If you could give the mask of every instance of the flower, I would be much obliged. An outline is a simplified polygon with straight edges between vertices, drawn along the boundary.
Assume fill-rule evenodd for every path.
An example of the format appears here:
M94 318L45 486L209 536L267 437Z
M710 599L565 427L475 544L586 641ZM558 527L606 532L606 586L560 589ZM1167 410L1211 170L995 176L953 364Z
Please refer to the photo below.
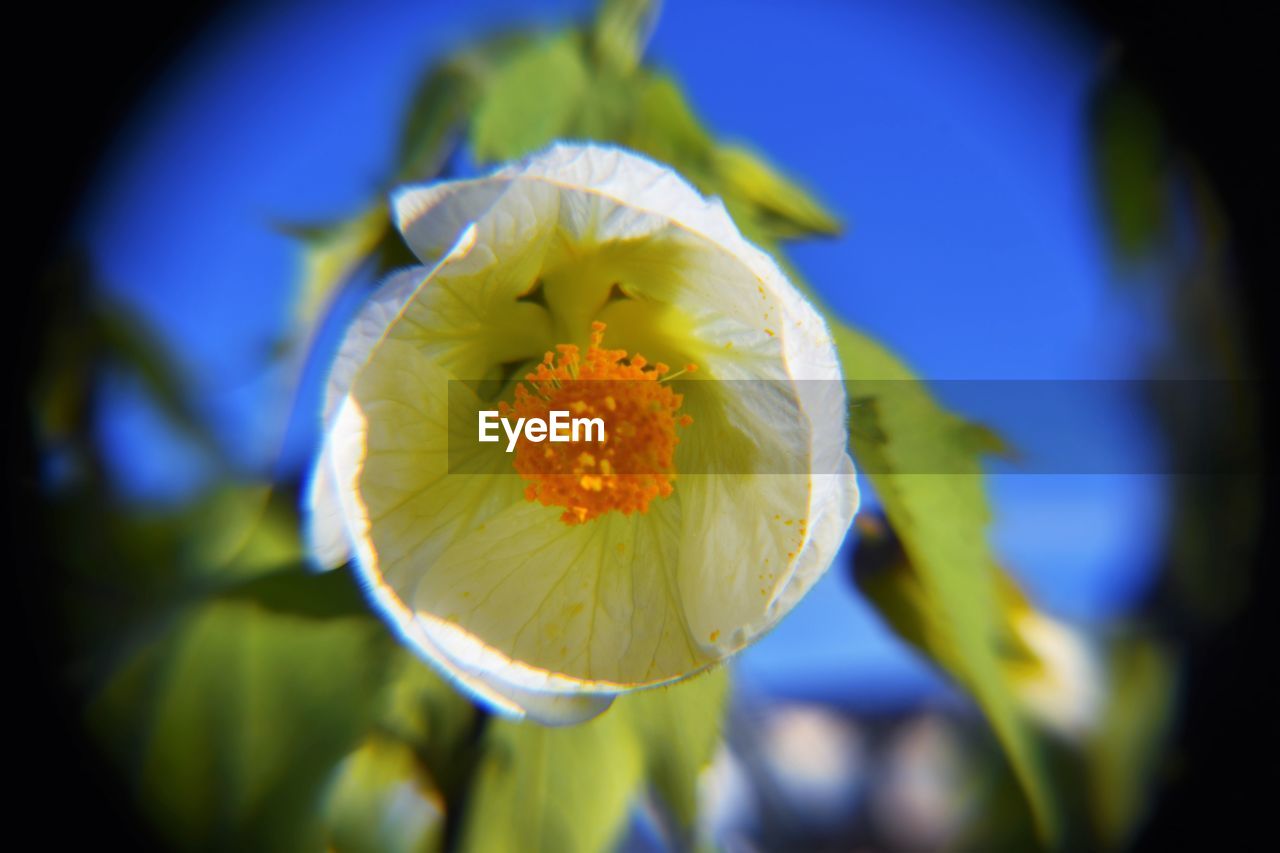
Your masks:
M1105 706L1105 666L1094 643L1078 628L1034 609L1024 599L1013 601L1010 621L1016 638L1027 649L1025 654L1013 659L1007 664L1014 689L1031 714L1044 725L1066 739L1080 741L1096 728Z
M744 240L719 201L705 199L673 171L631 152L597 145L560 144L483 178L405 188L392 198L398 226L423 265L395 274L372 295L352 323L331 369L325 404L325 437L309 488L309 537L316 560L329 567L352 559L376 606L412 648L468 691L500 711L549 723L572 723L599 714L622 692L676 681L712 667L774 626L830 565L857 508L858 494L847 449L846 399L827 326L768 256ZM512 454L498 443L457 447L475 433L476 412L491 406L512 417L543 415L561 406L613 415L616 433L599 448L533 443L526 432ZM693 368L676 393L667 364Z

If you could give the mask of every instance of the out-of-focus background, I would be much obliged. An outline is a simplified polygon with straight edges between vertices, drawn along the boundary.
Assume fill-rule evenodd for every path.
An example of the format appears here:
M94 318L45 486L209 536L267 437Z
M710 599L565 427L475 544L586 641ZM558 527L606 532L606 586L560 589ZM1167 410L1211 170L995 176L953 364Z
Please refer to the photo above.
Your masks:
M626 849L1031 849L1046 842L1043 813L1057 814L1059 844L1074 849L1153 847L1172 837L1228 840L1260 796L1227 772L1269 720L1244 713L1243 693L1266 678L1249 632L1263 593L1251 573L1263 549L1262 412L1252 200L1240 164L1259 148L1244 139L1253 78L1247 27L1216 6L1086 8L1071 4L905 0L861 3L669 2L657 13L636 2L333 2L194 7L169 21L99 20L111 37L45 35L45 59L28 70L51 143L30 168L41 217L40 274L22 282L20 407L30 439L9 478L23 508L13 539L32 548L19 654L37 664L43 739L33 753L37 797L92 817L98 833L176 847L383 849L483 848L498 843L477 826L541 807L574 825L562 838ZM689 709L690 744L652 753L671 765L624 790L610 826L578 788L537 790L515 770L507 793L489 777L529 749L403 656L346 577L303 573L297 495L317 443L320 382L347 320L382 272L409 260L382 217L386 191L400 181L474 175L545 134L622 141L670 161L707 191L722 194L750 237L783 254L837 321L893 350L942 404L997 431L1014 450L1079 441L1093 466L987 459L988 538L1010 652L1001 671L1039 758L1023 765L988 719L990 699L912 625L947 616L948 600L912 598L909 531L881 512L875 486L834 568L776 630L731 663L726 694ZM1241 41L1234 61L1193 77L1169 60L1195 29L1193 11L1208 15L1190 62ZM1033 387L1077 406L1052 423L1019 407ZM1213 384L1229 401L1221 411L1187 411L1192 382ZM1240 787L1241 811L1225 814L1214 779ZM610 8L625 45L611 56ZM591 774L568 752L559 772ZM525 112L503 101L514 80Z

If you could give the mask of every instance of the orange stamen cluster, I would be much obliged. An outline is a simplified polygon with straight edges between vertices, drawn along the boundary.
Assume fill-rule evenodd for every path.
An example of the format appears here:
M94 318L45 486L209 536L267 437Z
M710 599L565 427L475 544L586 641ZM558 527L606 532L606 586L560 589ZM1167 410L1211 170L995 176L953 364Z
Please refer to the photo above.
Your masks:
M613 510L623 513L646 512L654 497L667 497L673 490L676 427L692 424L691 416L677 413L684 399L661 380L670 372L666 364L649 365L642 355L601 348L605 324L593 323L590 345L584 360L577 345L560 344L525 378L531 387L516 385L514 403L498 405L504 418L547 418L552 410L569 412L571 418L601 418L605 424L603 441L531 442L522 435L515 448L514 467L528 483L524 494L528 500L566 508L560 519L567 524L579 524Z

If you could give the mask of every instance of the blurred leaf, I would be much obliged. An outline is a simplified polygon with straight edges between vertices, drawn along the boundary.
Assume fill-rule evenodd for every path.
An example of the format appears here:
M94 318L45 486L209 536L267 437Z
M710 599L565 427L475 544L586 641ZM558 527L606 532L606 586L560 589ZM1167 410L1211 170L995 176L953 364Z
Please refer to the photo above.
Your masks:
M1154 642L1137 637L1127 637L1115 643L1111 655L1108 703L1101 725L1086 749L1090 802L1100 837L1109 849L1124 849L1143 816L1156 787L1153 783L1164 744L1170 730L1175 704L1176 672L1173 657Z
M271 486L253 483L223 483L206 492L190 509L182 513L183 544L180 564L186 577L204 577L220 584L255 577L287 566L301 564L304 558L304 551L298 532L298 519L292 501Z
M1096 92L1092 109L1091 121L1095 176L1114 245L1123 258L1132 259L1154 249L1165 235L1172 202L1168 178L1166 141L1156 109L1147 98L1131 85L1112 80Z
M644 691L620 698L611 712L628 714L644 754L648 778L684 830L692 827L696 817L698 778L711 762L722 735L723 719L729 691L728 670L721 668L670 687Z
M491 722L466 815L462 848L466 851L516 850L551 853L590 853L611 848L624 825L633 796L643 780L643 756L625 715L608 712L592 721L559 729L498 719Z
M394 657L384 703L378 717L378 725L381 730L412 746L431 774L437 786L450 802L460 799L474 755L473 741L481 719L472 703L443 679L429 666L405 649L401 649Z
M621 75L612 69L606 68L594 72L589 85L583 93L581 101L566 134L571 137L607 142L626 143L636 119L637 86L634 77Z
M53 264L33 283L31 312L35 327L44 330L40 350L35 353L29 403L35 418L38 439L45 444L60 443L84 438L88 428L92 384L97 357L95 336L84 334L90 324L87 294L95 278L90 258L81 250L71 252Z
M478 103L498 70L506 66L513 56L539 41L535 34L522 30L502 31L465 46L432 68L421 81L408 107L400 142L396 183L428 180L439 176Z
M218 591L221 600L250 602L271 613L317 619L358 618L373 618L367 601L350 571L335 571L319 574L302 570L299 564L291 569L270 574Z
M957 442L963 447L967 447L971 452L980 456L996 456L1009 460L1017 461L1020 457L1018 449L1009 444L996 430L984 424L966 421L961 421L957 427Z
M994 565L997 608L995 645L1003 675L1023 709L1035 720L1037 727L1076 746L1094 730L1102 713L1105 675L1094 646L1080 629L1035 608L1008 571ZM859 534L854 555L854 576L859 587L899 635L954 673L964 665L950 648L937 602L933 600L898 538L880 514L865 510L856 520Z
M495 720L490 725L468 810L463 848L478 851L516 849L560 853L609 849L622 831L632 802L648 778L687 829L694 819L697 775L709 763L718 740L728 681L722 670L672 686L621 697L609 711L591 721L567 728L548 728L534 724Z
M884 515L872 510L862 510L855 520L858 536L853 558L854 577L857 585L896 632L914 647L942 664L947 671L953 671L962 664L945 644L946 636L939 632L941 625L933 611L936 607L896 533L888 524ZM1007 573L995 566L997 596L1001 616L998 634L998 648L1005 664L1015 667L1039 666L1039 660L1009 621L1012 615L1030 607L1024 595Z
M515 53L494 73L477 107L471 129L471 143L476 160L487 162L515 159L543 147L562 135L577 111L589 83L589 73L583 60L577 36L572 33L563 33L533 43Z
M596 62L599 66L627 73L635 69L639 63L649 38L657 21L661 6L660 0L602 0L591 35Z
M636 105L637 115L626 143L637 150L674 167L682 174L706 190L705 182L710 174L710 158L714 143L710 135L692 109L678 83L666 74L648 73L641 79Z
M74 445L81 456L93 455L92 424L95 398L105 369L117 369L138 380L151 401L168 421L214 460L224 459L215 436L194 404L190 393L191 381L163 339L145 318L125 304L103 294L105 289L86 254L74 252L65 257L36 282L36 310L45 332L31 387L30 401L42 445ZM96 460L76 459L81 466Z
M985 536L989 518L979 456L969 433L956 427L963 422L943 411L905 365L878 344L847 326L833 325L833 332L852 398L863 403L851 411L851 445L856 460L871 481L920 584L912 607L923 648L974 696L1001 743L1026 796L1043 839L1052 845L1063 830L1060 810L1034 727L1020 707L1008 674L1001 664L1002 618L997 571ZM944 474L910 473L922 471L956 472Z
M778 171L762 157L740 146L718 144L689 104L680 86L668 75L647 73L639 76L634 97L633 117L617 140L675 168L705 193L720 196L744 233L757 242L775 243L780 240L838 234L842 228L837 218L801 186Z
M304 345L331 302L336 292L369 257L390 229L389 207L385 200L379 198L353 217L331 225L308 226L282 225L282 230L302 239L301 270L294 304L290 344Z
M140 378L147 393L173 425L198 442L201 448L216 458L221 458L220 448L206 422L195 409L188 395L189 381L168 348L140 316L119 303L104 300L96 307L94 319L104 357L127 369Z
M946 648L938 648L930 633L934 627L927 618L928 606L927 594L918 574L911 568L901 542L881 514L865 509L860 511L854 521L858 532L853 558L854 579L858 588L897 634L918 650L934 658L946 656ZM950 671L954 665L944 663L943 668Z
M719 180L726 202L732 209L736 206L760 222L774 240L813 236L833 236L840 233L841 227L837 219L805 190L784 176L758 156L741 147L719 146L714 151L712 168Z
M51 506L52 545L58 562L68 570L62 589L69 615L68 630L85 653L85 677L91 684L100 681L102 666L113 667L112 656L119 653L118 644L136 628L163 622L177 609L222 590L283 570L301 572L302 553L295 507L290 496L261 484L225 483L207 491L187 506L148 511L105 507L102 493L87 489Z
M324 808L327 839L326 849L341 853L420 853L440 849L443 826L443 803L430 778L423 770L411 749L403 743L376 734L367 738L339 764L332 780Z
M421 180L436 176L442 167L480 92L481 62L470 54L464 54L433 69L422 82L415 94L408 110L399 150L397 182Z
M184 848L273 849L319 848L322 834L315 807L334 764L354 746L373 718L389 645L385 629L373 619L313 619L271 612L247 602L223 600L190 609L163 637L143 648L94 699L88 708L89 723L117 748L141 802L172 842Z
M497 70L508 67L513 58L543 43L524 32L504 32L472 44L431 68L421 81L407 106L397 153L397 165L392 185L438 179ZM388 202L380 189L359 214L329 225L286 224L280 229L303 240L301 282L296 300L291 344L304 343L338 290L362 264L373 258L376 276L418 262L391 224Z

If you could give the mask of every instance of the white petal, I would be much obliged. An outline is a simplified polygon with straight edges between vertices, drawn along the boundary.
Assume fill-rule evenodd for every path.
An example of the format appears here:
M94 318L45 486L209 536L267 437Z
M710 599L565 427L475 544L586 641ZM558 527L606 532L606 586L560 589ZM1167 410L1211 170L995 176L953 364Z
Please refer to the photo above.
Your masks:
M352 322L341 344L326 381L322 419L324 442L328 443L327 428L358 371L383 333L429 271L426 267L414 267L392 275L373 293ZM321 570L335 568L350 560L350 550L342 523L340 499L337 494L327 446L323 448L313 469L308 488L306 534L313 565Z
M544 185L525 184L513 187L469 226L475 245L467 257L442 267L429 288L423 288L407 306L390 334L412 343L461 380L489 380L502 365L538 357L556 344L548 315L540 306L516 300L534 286L556 229L560 198L557 192Z
M587 524L568 526L558 521L562 510L521 501L486 523L486 529L459 536L425 578L411 601L434 640L456 658L529 689L569 693L623 689L666 682L708 666L720 657L689 636L680 587L678 506L674 501L656 504L647 515L609 514Z
M859 494L851 460L846 455L839 463L840 468L835 475L818 475L815 479L808 536L801 552L793 567L793 574L777 595L766 622L757 628L758 632L766 630L788 613L830 566L841 546L859 503Z
M306 502L306 538L313 568L320 570L336 568L350 560L351 551L341 519L341 504L334 475L329 429L358 372L366 362L371 351L420 286L444 265L466 256L474 244L474 229L465 229L435 268L414 267L392 274L372 293L348 328L326 379L322 417L322 445L308 482Z
M404 187L393 193L391 201L397 225L409 246L424 263L432 264L452 247L469 224L476 222L506 189L509 182L500 179L485 178L474 180L439 182L430 184Z
M354 397L348 395L335 416L331 443L335 477L344 487L339 490L348 537L355 543L357 575L379 608L398 630L403 640L417 653L477 699L507 716L527 716L547 724L565 724L579 722L603 712L612 701L612 693L596 694L582 692L567 696L535 690L509 683L493 672L459 662L431 638L422 619L405 605L403 592L391 586L393 581L382 574L376 540L387 541L386 535L374 536L369 510L359 486L365 463L370 427L369 420Z
M305 523L305 535L311 568L318 571L325 571L337 568L351 559L351 549L347 539L340 498L329 460L331 453L326 438L317 462L312 468L307 488Z

